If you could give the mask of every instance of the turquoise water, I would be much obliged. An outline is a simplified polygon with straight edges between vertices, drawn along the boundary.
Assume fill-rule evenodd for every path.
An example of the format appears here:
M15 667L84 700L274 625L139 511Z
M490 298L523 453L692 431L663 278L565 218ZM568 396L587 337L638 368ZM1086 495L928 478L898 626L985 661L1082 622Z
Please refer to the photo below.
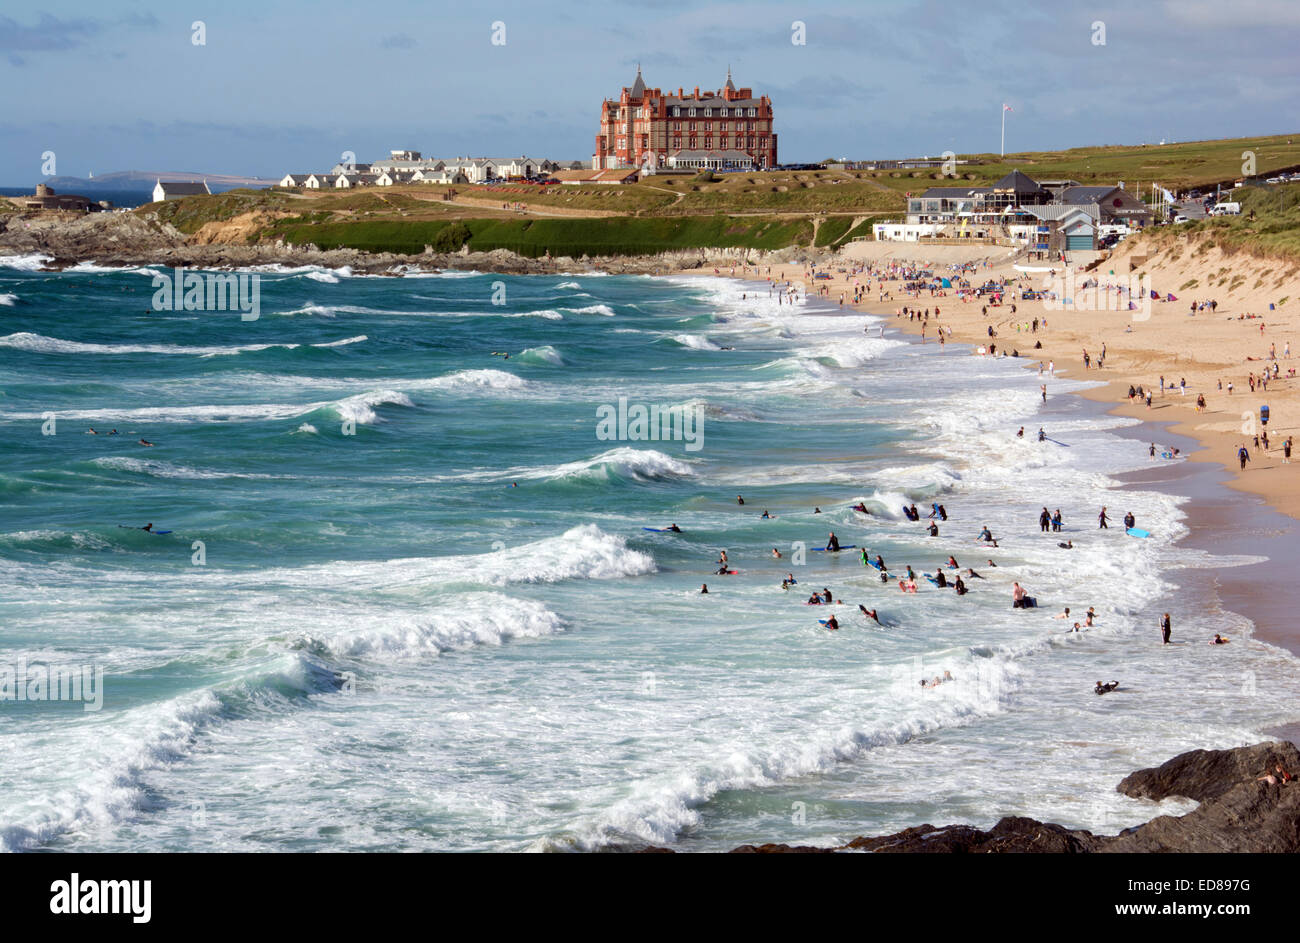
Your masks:
M1292 657L1248 639L1250 624L1228 612L1194 615L1197 599L1170 600L1167 573L1179 567L1234 564L1181 549L1178 501L1155 492L1112 492L1110 474L1146 464L1145 448L1110 432L1124 423L1071 396L1038 402L1038 377L1011 364L909 343L875 320L809 304L777 306L764 285L705 278L443 275L384 278L317 269L260 271L261 318L220 311L153 311L151 269L43 273L30 258L0 269L0 657L8 664L102 667L102 710L71 701L0 701L12 763L0 775L0 835L11 850L561 850L653 842L699 851L770 839L820 844L932 820L990 823L1014 811L1106 831L1149 819L1153 807L1107 793L1122 774L1191 746L1232 745L1287 715L1276 693L1296 688ZM930 586L906 597L850 554L817 554L831 530L889 562L931 572L951 554L983 574L965 598ZM683 408L700 419L698 440L602 439L597 417L619 404ZM1151 541L1093 529L1099 505L1132 507ZM935 539L899 513L902 502L942 501L951 515ZM832 634L802 602L823 585L848 601ZM1098 627L1068 637L1052 614L1097 606ZM1036 532L1040 504L1064 509L1069 533L1049 540ZM1153 647L1155 616L1171 608L1182 646ZM1046 425L1067 448L1014 438L1015 427ZM1011 580L1023 581L1044 608L1012 612ZM1123 698L1090 694L1100 677L1136 682ZM1199 644L1216 630L1241 642L1225 652ZM972 542L985 523L1002 539L996 552ZM886 629L855 615L858 601L880 610ZM947 670L954 680L931 690L917 683ZM715 575L724 548L737 575ZM1054 395L1081 384L1051 380Z

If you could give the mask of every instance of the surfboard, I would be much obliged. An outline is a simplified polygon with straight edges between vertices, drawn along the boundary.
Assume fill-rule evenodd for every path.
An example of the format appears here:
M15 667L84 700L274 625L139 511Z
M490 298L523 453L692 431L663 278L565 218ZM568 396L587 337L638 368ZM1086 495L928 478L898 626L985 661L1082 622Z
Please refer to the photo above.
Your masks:
M1069 444L1053 439L1054 438L1044 436L1045 441L1046 440L1065 447L1070 447Z
M869 564L879 570L884 571L885 567L882 567L880 563L874 560L869 560Z
M818 620L819 623L824 626L829 626L829 620Z
M165 535L170 534L173 532L170 530L157 530L148 532L157 535Z
M657 532L672 532L667 528L661 528L644 527L642 528L644 531Z
M1134 528L1130 528L1125 532L1130 536L1140 538L1147 538L1151 536L1150 532L1142 529Z
M816 548L810 548L816 552L837 552L839 551L830 550L826 547L818 547ZM851 549L857 549L856 545L845 545L841 544L839 548L840 551Z

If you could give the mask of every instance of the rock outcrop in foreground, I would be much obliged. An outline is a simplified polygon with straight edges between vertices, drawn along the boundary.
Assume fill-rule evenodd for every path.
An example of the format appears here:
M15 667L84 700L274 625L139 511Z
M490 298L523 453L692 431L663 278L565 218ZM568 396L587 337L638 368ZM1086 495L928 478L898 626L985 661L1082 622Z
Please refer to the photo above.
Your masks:
M1290 774L1300 773L1300 751L1291 743L1273 742L1227 750L1197 750L1181 754L1158 767L1139 770L1122 779L1116 790L1132 798L1158 801L1171 797L1184 797L1201 803L1196 809L1182 816L1162 816L1109 837L1019 817L1006 817L986 832L969 826L934 827L926 824L883 837L860 837L838 848L815 848L774 844L741 846L732 853L826 853L838 851L861 851L901 853L954 853L1255 852L1300 852L1300 779L1286 786L1258 781L1279 762Z

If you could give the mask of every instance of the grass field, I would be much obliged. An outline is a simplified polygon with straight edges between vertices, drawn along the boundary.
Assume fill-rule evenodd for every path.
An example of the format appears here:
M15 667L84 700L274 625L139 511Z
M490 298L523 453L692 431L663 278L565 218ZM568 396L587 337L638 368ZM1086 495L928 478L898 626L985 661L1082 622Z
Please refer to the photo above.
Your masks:
M291 244L314 244L320 248L353 248L376 252L420 254L428 244L438 251L456 251L465 241L474 252L507 249L527 257L599 255L640 255L680 249L723 247L774 249L810 241L812 222L801 218L739 217L717 216L686 218L627 218L468 219L456 221L380 221L340 222L313 224L282 220L273 230ZM450 226L465 236L447 241Z

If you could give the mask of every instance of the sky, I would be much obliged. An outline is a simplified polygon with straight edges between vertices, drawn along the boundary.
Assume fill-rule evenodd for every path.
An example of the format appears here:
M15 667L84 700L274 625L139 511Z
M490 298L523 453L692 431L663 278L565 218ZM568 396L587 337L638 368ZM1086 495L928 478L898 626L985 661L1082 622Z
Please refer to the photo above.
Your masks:
M26 186L44 178L53 151L56 175L86 176L124 169L272 176L329 169L348 150L364 163L405 147L431 155L591 159L600 102L633 82L638 62L650 87L719 89L730 65L735 83L772 97L781 162L997 152L1004 102L1007 152L1300 132L1300 0L870 0L586 2L353 2L49 0L38 5L10 0L0 7L0 186Z

